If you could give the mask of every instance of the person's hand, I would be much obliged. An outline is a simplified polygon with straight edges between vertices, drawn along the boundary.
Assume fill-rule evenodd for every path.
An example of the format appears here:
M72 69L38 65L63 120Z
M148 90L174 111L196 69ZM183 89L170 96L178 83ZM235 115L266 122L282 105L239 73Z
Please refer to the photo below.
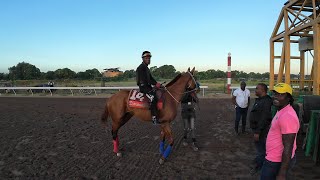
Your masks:
M254 141L257 141L255 142L259 141L259 134L256 134L255 132L254 137Z
M155 85L158 90L161 86L161 84L160 83L156 83L156 85Z

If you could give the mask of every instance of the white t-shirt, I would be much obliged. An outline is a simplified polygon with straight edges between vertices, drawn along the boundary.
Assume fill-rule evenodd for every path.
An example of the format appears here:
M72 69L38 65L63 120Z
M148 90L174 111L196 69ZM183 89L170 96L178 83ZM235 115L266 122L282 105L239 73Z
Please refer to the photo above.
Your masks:
M250 91L247 89L244 90L244 91L240 88L236 89L233 93L233 96L237 97L236 98L236 103L242 108L247 108L248 104L248 97L250 97Z

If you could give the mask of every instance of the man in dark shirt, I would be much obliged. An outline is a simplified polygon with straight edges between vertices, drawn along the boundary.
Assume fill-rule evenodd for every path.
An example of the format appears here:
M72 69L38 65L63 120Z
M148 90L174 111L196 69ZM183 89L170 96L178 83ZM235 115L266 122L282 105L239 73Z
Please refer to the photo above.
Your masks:
M153 84L158 90L160 88L161 84L156 81L152 76L148 67L150 63L151 57L152 57L150 52L145 50L142 54L142 58L143 62L139 65L136 71L136 76L137 84L139 87L140 92L141 92L152 97L151 99L150 97L151 102L150 107L152 118L152 120L155 125L160 123L157 116L157 106L156 108L157 100L156 91L157 90L152 87Z
M184 136L183 145L186 146L188 145L187 140L188 133L191 133L192 143L193 149L194 151L198 151L198 147L196 143L195 126L195 120L196 116L195 109L195 104L198 103L198 98L196 94L197 91L198 94L200 86L200 85L197 81L197 89L196 92L194 91L190 89L188 89L186 90L186 94L182 97L181 104L181 113L182 119L184 126Z
M263 164L264 158L265 160L266 150L266 139L272 118L271 109L272 103L273 105L272 99L271 97L267 95L267 85L263 83L259 83L256 87L255 93L258 98L256 98L250 114L250 126L254 135L254 141L256 148L257 154L255 160L255 167L251 170L251 174L254 174L260 170Z

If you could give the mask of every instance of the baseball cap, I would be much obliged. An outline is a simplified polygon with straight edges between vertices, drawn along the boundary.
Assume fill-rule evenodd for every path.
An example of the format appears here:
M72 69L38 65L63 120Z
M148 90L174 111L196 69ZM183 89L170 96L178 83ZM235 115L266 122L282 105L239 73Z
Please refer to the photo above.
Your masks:
M289 84L283 83L279 83L275 85L273 91L275 91L279 93L290 93L288 94L292 95L292 88Z

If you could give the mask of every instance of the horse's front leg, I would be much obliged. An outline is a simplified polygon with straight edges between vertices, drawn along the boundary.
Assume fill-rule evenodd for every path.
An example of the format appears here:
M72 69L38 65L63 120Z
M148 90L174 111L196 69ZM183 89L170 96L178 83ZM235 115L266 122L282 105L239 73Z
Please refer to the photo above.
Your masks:
M160 164L163 164L170 154L172 150L174 142L173 137L173 135L170 127L169 124L162 128L161 134L160 151L161 155L162 155L159 161ZM165 144L165 138L167 138L168 145L165 149L164 146L165 148L164 142Z
M160 139L159 150L159 151L162 156L164 152L165 142L165 136L163 131L161 131Z

